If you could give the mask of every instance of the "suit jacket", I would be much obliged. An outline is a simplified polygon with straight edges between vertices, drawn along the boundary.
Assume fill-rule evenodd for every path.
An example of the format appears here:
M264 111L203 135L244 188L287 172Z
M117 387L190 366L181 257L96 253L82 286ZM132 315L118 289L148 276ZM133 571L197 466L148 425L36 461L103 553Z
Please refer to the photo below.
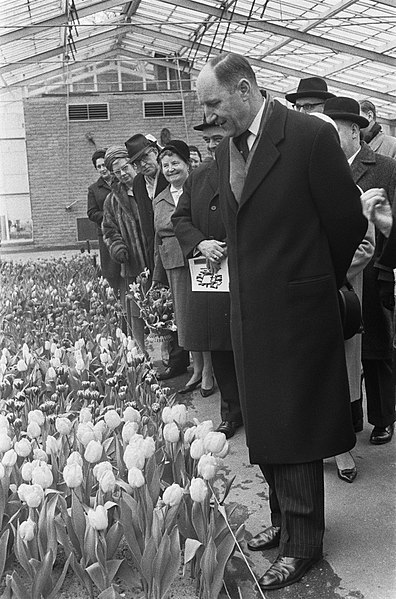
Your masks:
M214 239L224 242L226 234L219 207L218 175L217 164L213 159L205 162L190 174L183 188L183 192L172 218L175 233L184 254L187 259L193 256L194 250L199 243L206 239ZM190 278L187 291L186 316L187 324L185 334L186 347L192 350L201 351L209 350L218 351L228 351L232 350L230 331L230 304L229 293L197 292L192 292Z
M371 359L390 359L392 350L392 312L382 306L380 294L381 290L388 288L391 294L394 284L394 278L393 269L379 263L379 258L383 251L385 240L384 236L377 230L376 237L376 245L374 255L364 270L363 275L363 318L365 329L362 348L364 358ZM391 203L395 204L396 184L396 160L376 153L363 141L361 149L351 165L352 175L355 182L364 191L376 187L384 188Z
M235 201L230 185L230 140L224 140L217 148L220 200L227 237L229 252L231 307L231 329L241 401L251 462L256 463L289 463L308 462L350 450L355 442L351 421L343 336L338 303L338 288L342 283L354 253L368 228L362 213L359 193L333 127L326 122L289 110L276 101L257 143L254 154L248 166L239 204Z

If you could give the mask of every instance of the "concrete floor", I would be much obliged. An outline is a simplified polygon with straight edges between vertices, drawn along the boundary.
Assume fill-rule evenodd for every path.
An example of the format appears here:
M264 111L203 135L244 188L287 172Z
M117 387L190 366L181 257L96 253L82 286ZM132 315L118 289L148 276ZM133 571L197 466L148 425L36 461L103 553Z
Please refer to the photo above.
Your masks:
M385 446L373 446L368 442L372 427L366 423L363 431L357 435L357 443L353 452L359 473L352 485L338 479L334 460L326 460L325 465L326 507L326 532L324 544L324 558L298 583L290 587L276 591L267 591L266 598L275 599L396 599L396 470L395 439ZM249 464L243 427L230 441L230 453L224 461L223 473L225 479L235 478L227 501L238 504L233 516L234 521L240 523L245 522L246 539L270 524L268 501L268 488L258 467ZM242 564L228 570L226 582L230 599L255 599L260 596L254 586L253 578L246 566ZM178 396L188 407L190 417L196 416L200 420L213 419L216 426L219 422L219 391L207 398L203 398L197 390L189 396ZM11 251L1 248L0 258L8 260L35 260L42 257L71 256L79 250L26 251ZM251 567L259 578L277 555L276 549L265 552L250 552L243 543L243 552L249 556ZM166 383L176 390L184 385L189 378L188 374ZM159 359L159 347L154 344L151 351L154 361Z

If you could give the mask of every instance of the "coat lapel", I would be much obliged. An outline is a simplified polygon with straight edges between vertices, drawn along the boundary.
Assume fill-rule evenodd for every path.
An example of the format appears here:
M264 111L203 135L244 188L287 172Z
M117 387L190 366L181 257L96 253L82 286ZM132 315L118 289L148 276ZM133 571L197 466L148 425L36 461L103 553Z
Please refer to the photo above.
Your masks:
M351 165L352 176L355 183L358 184L359 180L363 177L369 168L376 164L375 154L368 145L364 143L360 151L357 155Z

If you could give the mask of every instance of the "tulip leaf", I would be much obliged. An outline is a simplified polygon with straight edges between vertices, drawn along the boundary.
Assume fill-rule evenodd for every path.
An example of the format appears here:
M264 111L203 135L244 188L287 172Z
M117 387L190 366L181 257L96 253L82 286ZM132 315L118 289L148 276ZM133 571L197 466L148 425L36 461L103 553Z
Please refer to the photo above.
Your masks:
M106 584L102 570L98 562L94 562L96 563L92 564L86 568L86 570L89 575L96 586L100 591L104 590L106 587L107 589Z
M18 561L21 565L30 578L34 578L34 571L30 563L29 558L27 551L26 546L19 533L19 524L18 529L15 535L14 548L15 554Z
M51 548L45 555L40 565L32 582L32 599L41 599L41 595L47 596L46 590L49 591L48 587L51 587L52 580L51 576L54 557Z
M193 502L192 509L192 513L191 517L192 523L199 540L204 543L207 530L207 525L205 525L203 510L201 503L197 502Z
M29 596L29 594L22 580L15 570L12 574L11 579L11 585L12 593L15 594L17 599L27 599L25 598Z
M67 572L72 556L70 553L66 561L62 570L62 572L57 581L51 592L46 598L47 599L55 599L57 596L62 586L67 573Z
M235 545L235 540L230 532L223 540L217 548L216 555L216 559L217 563L215 572L213 574L212 581L212 585L211 589L214 597L218 597L217 596L220 592L223 582L225 568L226 564L232 553L234 549Z
M71 554L71 567L82 583L88 591L90 598L93 598L92 582L89 576L86 571L85 566L83 567L77 560L74 554Z
M7 556L7 549L10 530L8 528L0 538L0 580L2 580L2 577L5 566L5 564Z
M135 569L129 565L127 561L124 559L118 571L118 576L122 581L126 583L128 587L133 588L139 583L139 579Z
M142 552L136 534L132 518L131 517L131 510L127 504L126 497L130 496L126 496L121 499L120 505L121 509L121 517L120 519L123 527L124 535L133 558L136 567L140 569L140 565L142 557ZM143 546L143 539L141 539L141 543Z
M86 528L83 547L84 549L83 555L85 560L88 564L96 562L96 552L95 554L96 546L96 532L90 524Z
M165 532L160 542L155 556L152 563L152 570L153 576L159 589L161 590L161 581L168 566L168 562L170 555L170 542L168 534ZM162 594L160 591L160 597Z
M121 541L123 535L122 526L120 522L116 521L110 528L106 535L107 551L107 556L110 560L113 557Z
M176 576L179 570L181 562L181 557L179 531L175 525L169 537L168 551L171 553L168 556L165 554L164 564L165 568L162 575L159 587L160 587L160 596L162 597L166 596L168 590Z
M98 599L123 599L121 595L115 590L113 586L109 587L103 591L102 591L98 597Z
M218 596L219 593L215 594L212 588L212 582L217 566L216 551L216 547L214 542L212 538L210 538L201 558L200 564L201 568L202 576L207 589L211 591L210 596L214 598Z
M157 550L155 542L152 537L148 539L141 561L141 569L142 575L151 586L154 576L153 575L153 563Z
M106 570L108 574L109 581L111 582L117 574L118 571L123 561L124 560L107 560L106 563Z
M71 519L73 525L73 529L79 541L80 547L83 548L84 546L84 537L86 526L86 519L82 504L77 496L75 491L73 491L72 494Z
M184 553L184 564L186 564L194 558L198 549L202 544L201 542L195 539L191 538L187 538L185 542Z

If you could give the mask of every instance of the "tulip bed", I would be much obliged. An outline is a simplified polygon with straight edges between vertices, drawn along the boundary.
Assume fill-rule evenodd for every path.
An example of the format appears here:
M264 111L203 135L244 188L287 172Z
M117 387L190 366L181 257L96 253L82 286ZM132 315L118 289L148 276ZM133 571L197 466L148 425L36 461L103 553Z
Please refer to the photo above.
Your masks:
M206 599L215 599L220 594L226 563L235 550L242 531L233 531L227 521L232 507L223 504L230 485L216 485L218 469L229 448L224 435L213 431L212 421L189 421L185 406L176 403L168 388L159 385L150 361L140 354L132 339L119 328L120 306L106 282L99 277L88 256L71 259L59 259L25 264L0 262L2 298L0 336L0 574L3 581L0 592L3 599L56 599L69 572L80 582L81 597L107 599L129 596L127 590L140 584L139 596L149 599L165 599L182 570L196 579L196 595Z

